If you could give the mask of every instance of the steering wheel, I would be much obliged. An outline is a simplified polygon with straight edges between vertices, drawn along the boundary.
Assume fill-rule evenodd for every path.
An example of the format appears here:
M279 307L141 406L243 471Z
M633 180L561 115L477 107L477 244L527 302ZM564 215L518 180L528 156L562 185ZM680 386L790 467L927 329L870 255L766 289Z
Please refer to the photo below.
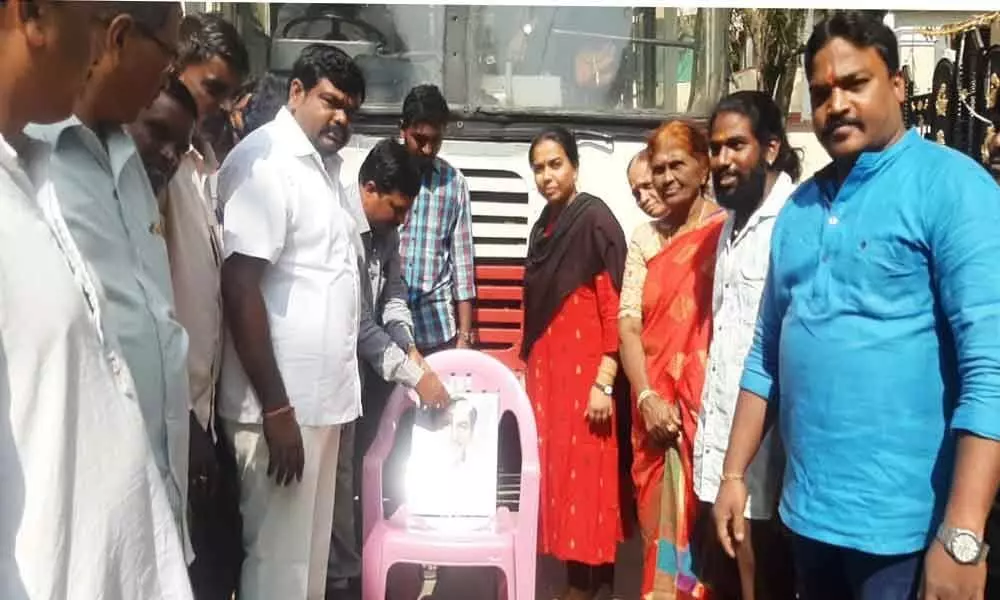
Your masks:
M324 36L323 40L334 41L359 41L342 39L334 36L340 35L340 25L349 25L363 32L367 36L362 41L375 42L377 51L381 52L390 45L388 38L378 29L369 23L333 12L330 8L321 12L297 17L286 23L279 37L288 38L288 33L294 26L319 21L329 21L332 30Z

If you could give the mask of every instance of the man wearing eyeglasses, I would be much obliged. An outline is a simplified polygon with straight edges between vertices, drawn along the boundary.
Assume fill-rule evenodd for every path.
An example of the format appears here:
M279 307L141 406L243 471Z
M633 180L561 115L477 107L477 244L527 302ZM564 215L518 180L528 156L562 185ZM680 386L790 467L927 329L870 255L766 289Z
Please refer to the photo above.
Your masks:
M158 95L168 66L174 62L182 11L178 2L107 2L102 5L99 19L103 27L102 50L91 67L91 74L74 107L74 116L51 126L30 125L26 132L52 146L51 178L57 206L69 231L98 282L99 307L110 335L119 339L125 361L135 380L137 396L150 443L189 561L191 554L185 519L188 462L189 394L186 361L188 337L175 315L169 265L157 204L132 137L123 129Z

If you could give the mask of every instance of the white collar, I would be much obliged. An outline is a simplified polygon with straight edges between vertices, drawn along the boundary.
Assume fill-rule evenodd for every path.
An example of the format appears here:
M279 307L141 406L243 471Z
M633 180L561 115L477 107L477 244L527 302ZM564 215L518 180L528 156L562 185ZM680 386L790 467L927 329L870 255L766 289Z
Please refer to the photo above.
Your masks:
M751 215L732 243L737 243L750 231L763 221L775 218L783 208L787 200L796 189L796 185L787 173L780 172L769 192L763 201ZM729 240L735 223L734 214L731 210L723 239Z
M25 135L19 136L13 144L0 135L0 167L7 171L24 193L30 197L34 196L50 153L50 148L46 143L33 139Z
M290 111L285 107L281 107L272 122L277 137L287 148L291 152L297 156L305 156L314 155L322 162L316 149Z

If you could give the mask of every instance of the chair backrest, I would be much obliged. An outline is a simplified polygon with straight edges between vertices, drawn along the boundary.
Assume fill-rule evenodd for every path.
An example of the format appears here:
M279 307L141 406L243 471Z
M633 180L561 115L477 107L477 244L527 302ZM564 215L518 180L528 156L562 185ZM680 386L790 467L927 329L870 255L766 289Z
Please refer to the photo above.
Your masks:
M530 401L521 382L513 372L496 358L475 350L453 349L431 354L425 359L446 385L453 379L461 379L472 391L485 390L498 393L500 418L507 412L512 413L518 427L521 455L521 470L517 512L527 517L518 521L524 525L526 545L534 549L539 501L540 471L536 424ZM402 414L420 401L414 391L398 386L390 396L380 421L377 435L364 458L364 493L363 530L365 539L382 516L382 468L391 451Z

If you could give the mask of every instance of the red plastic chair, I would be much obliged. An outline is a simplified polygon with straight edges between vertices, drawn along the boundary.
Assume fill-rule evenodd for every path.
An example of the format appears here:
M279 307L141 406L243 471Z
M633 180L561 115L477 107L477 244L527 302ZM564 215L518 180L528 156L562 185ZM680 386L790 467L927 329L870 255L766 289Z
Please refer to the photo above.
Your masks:
M498 391L500 415L510 411L516 420L521 442L522 462L518 512L499 507L490 528L473 531L439 531L407 527L409 515L404 502L389 518L383 518L382 468L392 448L401 415L410 407L418 403L416 396L399 386L393 393L383 414L376 437L363 462L363 519L362 590L364 600L385 600L388 571L396 563L448 566L489 566L499 568L504 574L506 597L511 600L532 600L535 594L540 474L536 427L530 402L517 377L497 359L475 350L444 350L425 359L444 381L471 373L470 390Z

